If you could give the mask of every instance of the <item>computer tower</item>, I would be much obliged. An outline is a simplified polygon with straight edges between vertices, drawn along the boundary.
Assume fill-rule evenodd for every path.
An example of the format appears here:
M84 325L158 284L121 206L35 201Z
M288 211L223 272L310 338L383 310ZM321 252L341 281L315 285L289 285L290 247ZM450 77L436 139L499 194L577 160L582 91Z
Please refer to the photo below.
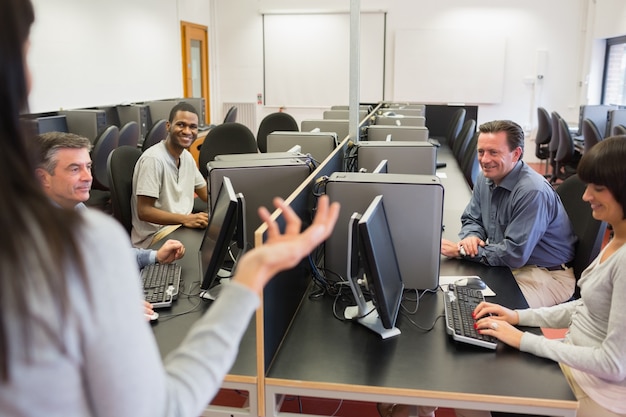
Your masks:
M373 141L362 141L357 143L357 166L359 170L363 168L368 172L372 172L377 165L383 160L388 160L387 167L389 173L404 174L435 175L436 169L437 147L428 142L398 141L383 142Z
M348 221L354 212L363 213L376 195L383 195L387 217L401 274L406 288L417 289L434 289L438 287L442 228L444 189L438 177L430 176L398 174L350 173L335 172L330 176L325 188L330 200L340 202L341 208L338 221L331 235L325 243L325 268L334 274L345 277L347 268Z
M277 196L286 198L303 183L312 171L312 165L302 158L285 159L246 160L228 161L212 161L207 164L208 176L207 180L210 194L210 208L214 207L218 192L224 176L229 177L236 193L242 193L246 202L246 233L249 242L254 242L254 232L261 224L257 211L258 207L263 206L267 207L270 211L274 210L272 199Z
M143 142L151 125L150 122L150 118L149 107L144 104L132 104L130 105L121 105L117 106L117 110L120 123L120 127L131 121L138 122L140 132L139 143L143 143Z
M206 127L206 110L204 98L171 98L167 99L150 101L145 103L149 108L149 111L151 123L154 123L160 119L169 120L169 115L172 108L180 102L186 102L193 106L198 114L198 124L199 130L204 130Z
M277 152L286 151L299 144L302 153L306 154L310 154L313 159L319 162L323 161L337 146L337 135L333 132L307 132L275 131L267 135L267 148L268 152Z
M64 110L59 112L59 114L65 115L69 132L83 136L94 142L97 137L103 132L108 125L106 117L106 111L99 109L76 109L72 110Z
M429 128L422 126L402 126L380 125L370 125L367 129L367 141L384 141L388 140L397 141L428 141L429 137Z

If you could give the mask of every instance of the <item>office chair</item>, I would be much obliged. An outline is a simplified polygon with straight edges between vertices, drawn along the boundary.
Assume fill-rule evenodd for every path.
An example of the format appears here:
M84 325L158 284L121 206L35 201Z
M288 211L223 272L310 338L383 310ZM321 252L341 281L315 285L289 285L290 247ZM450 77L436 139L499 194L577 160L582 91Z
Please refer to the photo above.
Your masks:
M132 227L131 198L132 196L132 179L136 163L142 153L141 149L131 146L119 146L111 152L107 161L107 172L110 186L112 214L124 227L130 235Z
M469 186L473 189L477 176L480 171L480 166L479 164L477 151L476 151L479 132L474 132L473 136L468 144L460 166L464 176Z
M235 106L231 106L227 112L224 119L223 123L229 123L236 122L238 110L239 109Z
M546 109L542 107L538 107L537 110L538 122L538 126L535 139L536 146L535 155L538 159L546 161L544 176L548 175L549 167L550 152L549 148L552 136L552 125L550 116Z
M580 158L580 154L575 149L573 140L566 121L563 119L559 119L559 143L555 157L556 165L556 174L558 179L565 179L575 174L577 165Z
M452 148L453 155L459 164L462 162L463 157L472 138L476 132L476 121L472 119L469 119L465 121L460 132L454 141Z
M110 214L111 210L110 203L110 195L109 184L107 174L107 159L109 154L118 146L119 130L116 126L110 125L94 140L94 146L91 152L92 166L92 187L90 191L89 199L85 203L87 206L99 209Z
M554 184L557 179L557 175L556 156L559 145L559 132L560 128L559 126L561 117L555 110L551 114L551 127L552 133L548 148L549 152L549 163L551 167L551 173L549 177L550 183Z
M216 155L227 154L252 153L258 152L257 144L254 135L249 128L239 123L233 122L219 125L215 127L208 132L200 149L199 158L199 170L205 178L208 176L207 163L213 160Z
M575 234L578 238L575 248L575 254L573 262L574 274L577 282L583 271L599 254L608 223L599 221L593 218L590 204L582 200L582 196L586 188L586 184L575 174L566 179L558 186L556 190L571 221ZM580 296L578 287L575 288L574 299Z
M626 135L626 126L622 125L617 125L615 126L614 126L612 134L615 135Z
M452 148L456 139L460 132L465 121L466 111L464 108L458 108L454 113L450 121L446 134L445 139L450 147Z
M590 119L584 118L582 128L582 133L584 140L584 152L587 152L592 147L604 138L598 129L595 123Z
M92 174L93 178L92 189L104 190L109 191L109 185L107 171L107 160L110 153L118 146L119 130L117 126L110 125L96 138L91 154L92 164Z
M149 130L142 144L142 151L144 151L155 144L167 138L168 133L167 128L167 121L164 119L160 119L153 124Z
M257 144L259 151L264 153L267 152L267 135L275 131L299 131L298 123L296 121L291 115L283 112L276 112L267 115L262 120L259 126L257 136Z
M118 146L130 146L137 147L139 139L140 134L139 125L136 121L128 121L125 125L121 127L119 131L119 135Z

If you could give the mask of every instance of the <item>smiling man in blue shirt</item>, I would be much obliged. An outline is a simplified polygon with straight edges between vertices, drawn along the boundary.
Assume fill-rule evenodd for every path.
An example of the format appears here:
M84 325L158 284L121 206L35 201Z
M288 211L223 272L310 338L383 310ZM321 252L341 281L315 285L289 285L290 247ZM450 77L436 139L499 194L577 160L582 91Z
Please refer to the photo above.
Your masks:
M451 257L459 257L493 266L506 266L510 267L530 307L551 306L568 300L574 292L575 282L573 270L569 265L573 258L576 240L571 223L557 193L543 177L522 161L524 145L524 133L519 125L511 121L501 120L481 124L477 146L478 158L482 170L477 179L471 199L461 218L462 226L459 243L442 239L442 254Z

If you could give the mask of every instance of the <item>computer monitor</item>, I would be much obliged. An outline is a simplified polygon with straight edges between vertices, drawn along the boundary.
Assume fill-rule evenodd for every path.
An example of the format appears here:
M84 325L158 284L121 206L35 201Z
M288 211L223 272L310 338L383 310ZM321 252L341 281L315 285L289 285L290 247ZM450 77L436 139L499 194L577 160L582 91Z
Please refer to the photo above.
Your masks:
M245 198L242 193L236 193L237 203L237 222L235 232L235 239L236 245L239 250L239 257L246 251L248 246L248 242L246 228L246 209Z
M391 330L397 335L401 332L395 328L396 321L403 295L404 286L396 256L383 203L383 195L378 195L373 200L358 223L358 234L359 250L365 273L364 277L369 288L372 300L384 329Z
M222 184L215 203L199 251L200 270L202 275L201 291L200 295L204 298L215 299L216 295L210 292L213 286L215 286L219 271L223 263L234 235L237 222L237 209L238 201L233 187L228 177L223 177Z
M65 115L55 115L51 116L45 116L36 118L37 126L37 130L39 134L51 132L69 132L68 127L67 119Z
M334 132L299 132L275 131L267 135L267 152L276 152L287 151L295 146L300 146L300 151L305 154L310 154L315 161L320 162L324 160L338 145L337 136Z

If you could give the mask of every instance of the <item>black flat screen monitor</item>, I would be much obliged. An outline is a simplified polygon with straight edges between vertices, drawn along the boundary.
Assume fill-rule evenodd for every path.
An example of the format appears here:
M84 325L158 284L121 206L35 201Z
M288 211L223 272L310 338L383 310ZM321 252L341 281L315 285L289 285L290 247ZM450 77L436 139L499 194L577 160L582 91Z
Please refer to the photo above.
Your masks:
M232 185L228 177L223 177L223 181L210 217L208 225L199 251L200 269L202 276L201 290L205 292L213 286L219 271L223 263L233 238L237 222L237 198Z
M379 195L372 201L359 222L358 238L360 251L366 278L373 301L385 329L390 329L394 328L403 294L404 285L401 276L384 208L382 195Z

